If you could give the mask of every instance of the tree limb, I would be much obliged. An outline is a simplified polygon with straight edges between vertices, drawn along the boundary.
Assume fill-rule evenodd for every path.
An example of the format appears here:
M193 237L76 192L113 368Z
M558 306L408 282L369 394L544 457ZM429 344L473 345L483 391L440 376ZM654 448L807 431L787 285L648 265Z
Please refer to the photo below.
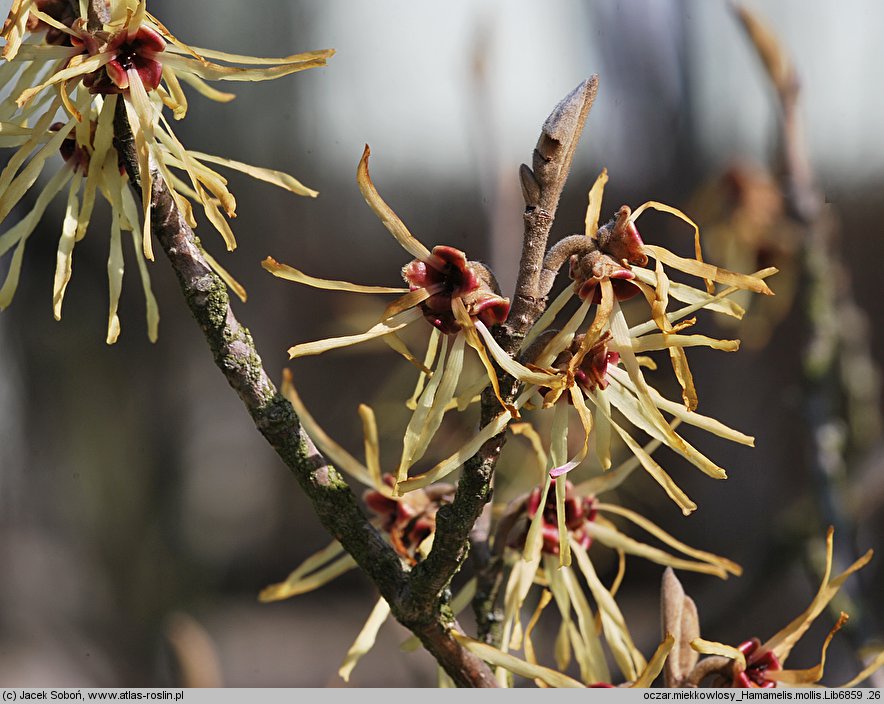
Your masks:
M326 530L338 540L376 586L391 608L393 615L416 635L458 686L477 687L497 686L492 672L484 662L461 646L451 635L452 625L440 613L437 601L418 604L403 598L408 592L409 577L399 557L367 519L353 493L343 478L324 458L304 431L291 404L281 396L267 375L249 331L241 325L233 313L225 284L211 269L202 254L193 232L182 216L169 189L158 172L152 171L151 226L177 276L187 304L200 327L213 354L215 363L247 408L255 425L294 475ZM133 139L123 104L119 101L114 123L115 145L122 156L132 184L140 195L139 175Z

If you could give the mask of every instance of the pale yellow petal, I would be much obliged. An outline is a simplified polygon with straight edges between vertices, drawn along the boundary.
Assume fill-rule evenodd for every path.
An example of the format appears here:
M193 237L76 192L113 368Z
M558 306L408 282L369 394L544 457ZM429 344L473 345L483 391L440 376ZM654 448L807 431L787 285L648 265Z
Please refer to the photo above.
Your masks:
M124 103L135 144L141 187L142 209L141 213L142 229L142 247L145 258L153 262L154 258L151 237L150 209L152 186L152 176L150 170L150 140L148 133L152 128L146 127L144 119L149 120L147 124L152 125L152 109L139 79L135 79L134 84L141 87L140 91L130 85L130 96L134 97L134 102L126 99Z
M106 340L106 344L114 344L117 340L120 333L120 323L117 311L121 292L124 269L124 263L122 251L121 234L119 223L119 217L116 211L112 211L111 236L109 255L107 264L109 287L109 303L108 326Z
M848 614L841 612L838 620L827 636L821 648L820 662L815 667L799 670L785 670L765 672L765 678L792 686L806 686L816 683L823 677L827 650L832 639L848 619Z
M170 67L163 66L162 77L165 82L169 92L168 100L162 100L166 106L173 110L173 116L175 120L181 120L186 116L188 105L187 98L181 86L176 74Z
M435 370L417 402L416 408L406 428L403 440L403 447L396 477L397 484L406 480L410 467L423 456L429 443L429 439L424 431L430 420L434 415L434 403L445 373L443 372L448 352L449 339L446 335L442 340L442 344L438 356ZM459 344L459 357L461 364L463 359L463 335L455 337ZM437 419L441 424L441 415Z
M836 577L829 579L831 571L833 556L833 529L830 527L827 533L826 542L826 567L820 587L817 593L806 610L762 645L763 649L773 651L779 659L781 664L784 664L794 646L810 627L816 618L836 595L847 578L855 572L865 566L871 560L874 550L869 550L852 564L843 572Z
M546 308L543 314L538 319L530 329L522 342L520 346L520 351L526 350L540 334L550 327L558 314L575 294L572 286L567 286Z
M475 640L452 630L452 635L459 644L491 665L501 667L514 674L531 679L540 679L551 687L572 688L583 688L581 683L557 671L538 665L534 665L502 651L492 646Z
M128 220L132 235L136 259L142 284L143 293L145 297L148 339L154 344L158 338L159 311L156 299L152 291L149 273L142 246L143 238L140 231L138 219L138 209L130 188L121 190L122 202L122 211ZM114 164L112 168L118 168Z
M727 426L715 419L692 411L687 411L683 405L666 399L654 388L649 386L649 391L654 404L660 409L673 415L680 420L718 436L750 447L754 447L754 438ZM635 387L625 371L617 367L610 366L608 370L609 377L635 394Z
M503 370L523 383L531 383L543 386L555 387L563 384L561 379L551 372L539 371L532 371L509 356L501 347L481 320L474 320L474 326L482 338L491 356Z
M711 553L691 547L680 541L640 514L615 504L599 503L595 506L599 511L616 514L626 518L664 543L688 556L713 565L718 565L731 574L738 576L742 575L742 568L737 564L727 559Z
M629 434L608 416L606 417L611 425L643 467L661 486L679 507L684 515L688 515L698 508L671 478ZM600 406L596 405L600 412L605 412ZM595 402L594 398L590 397L591 401Z
M93 144L93 151L89 161L78 227L75 240L79 241L84 237L91 218L95 200L95 193L101 182L105 161L111 151L113 138L113 120L117 99L117 95L110 95L103 101L96 125L94 139L91 140ZM121 189L127 188L127 184L121 177L118 184ZM117 159L115 150L112 155L115 163Z
M199 93L205 97L216 102L227 103L235 98L236 94L221 91L208 84L201 78L193 74L185 72L179 73L175 73L179 80L191 86Z
M555 480L556 518L558 531L559 549L558 557L560 567L569 567L571 564L571 554L568 529L566 523L566 513L565 502L566 498L567 480L566 476L556 476ZM566 404L559 404L556 408L564 408L567 410ZM540 512L544 508L541 505Z
M13 207L17 205L26 192L33 186L43 169L47 159L56 154L62 142L77 122L71 119L53 135L51 139L33 155L27 164L16 177L15 172L17 159L10 159L0 178L0 221L4 220L9 214ZM20 152L28 148L28 142L22 148Z
M721 294L711 295L705 291L674 281L669 281L669 293L671 297L683 303L700 305L697 309L703 308L738 319L742 319L745 313L744 309L734 302L726 298L722 298ZM634 265L630 268L638 281L647 285L654 286L656 282L656 277L653 271Z
M200 245L199 246L200 252L214 272L218 275L228 288L232 290L243 303L247 302L247 292L243 285L241 284Z
M692 259L688 259L680 257L662 247L651 245L644 245L643 250L650 256L681 271L728 286L734 286L738 288L773 296L773 293L762 280L753 276L733 272Z
M451 298L451 308L456 320L462 328L459 334L463 335L470 346L475 350L484 366L495 395L501 406L515 418L519 418L518 411L504 400L501 391L497 371L492 362L490 357L477 332L475 324L466 311L465 306L459 297Z
M689 224L694 228L694 238L695 256L697 261L702 263L703 259L700 238L699 226L684 213L678 209L663 203L655 201L648 201L637 208L630 216L629 221L634 223L641 214L647 209L652 209L671 214ZM708 276L706 282L708 292L713 294L713 288Z
M353 284L343 281L332 280L314 277L288 265L280 263L271 257L267 257L261 263L262 267L276 277L320 289L352 292L359 293L407 293L409 289L400 287L396 288L391 287L373 286Z
M700 638L695 638L690 644L692 649L701 654L721 656L735 661L740 671L745 671L746 667L745 655L737 648L721 643Z
M614 598L601 582L585 549L572 540L572 550L577 559L578 564L596 603L600 614L606 641L622 673L626 680L634 680L647 664L635 645L624 618Z
M415 309L405 311L374 326L364 333L300 344L289 348L288 352L291 359L318 354L334 349L353 345L397 331L422 318L422 311Z
M539 665L536 655L531 635L543 611L552 598L552 594L548 590L544 590L541 595L537 605L526 627L523 640L523 646L527 662L533 665ZM547 686L543 680L534 680L538 685L543 687Z
M375 480L368 468L357 460L341 446L330 437L312 416L303 403L292 382L291 373L287 369L283 371L283 382L279 391L293 406L305 431L332 464L364 485L371 488L377 488Z
M45 81L39 85L29 88L21 93L15 103L20 107L24 106L37 94L49 87L96 71L109 62L114 56L110 53L102 53L89 57L79 55L72 58L68 63L68 67L54 73Z
M78 193L83 180L81 175L75 174L69 188L65 214L56 255L56 266L53 284L53 313L56 320L60 320L64 294L72 273L72 258L78 224L79 210ZM113 288L110 292L113 296Z
M540 559L543 542L542 528L544 520L543 513L543 508L546 504L548 494L552 479L546 471L546 467L544 465L544 477L538 507L530 522L522 554L522 560L527 563L535 562Z
M374 186L369 173L368 162L370 151L368 145L366 145L357 170L357 182L360 190L366 202L388 230L406 251L415 258L428 263L431 259L431 253L425 246L412 236L402 221L381 197Z
M172 54L168 52L163 57L163 64L170 67L180 75L190 73L206 80L247 81L251 82L271 80L304 70L326 65L326 58L318 58L302 62L290 63L272 66L255 68L247 68L232 66L225 66L205 61L199 61L184 56Z
M5 310L11 303L18 286L21 272L26 241L26 238L20 239L11 259L3 286L0 289L0 311Z
M604 188L608 180L607 168L603 168L590 190L588 194L588 203L585 218L585 235L589 237L595 236L599 226L599 219L603 197Z
M631 340L632 351L637 354L653 351L679 347L687 347L702 346L717 350L732 352L739 350L740 340L724 340L711 338L703 335L695 334L688 335L659 333L646 335ZM621 352L621 348L615 343L610 343L609 348L614 351Z
M262 602L270 602L282 600L312 591L328 583L356 566L356 562L352 556L345 555L331 563L308 574L297 574L298 570L292 573L285 581L268 586L261 591L258 598Z
M700 299L685 307L669 313L668 312L667 317L670 323L674 323L703 308L708 307L712 309L704 299ZM655 321L647 321L628 328L631 337L637 337L652 331L657 327ZM714 295L709 297L708 301L723 301L729 296L741 289L735 286L732 286ZM753 278L764 279L776 274L779 270L774 267L770 267L758 271L751 275ZM695 288L690 290L698 291Z
M305 52L283 57L257 57L246 55L242 55L197 47L190 46L188 53L192 52L200 57L248 65L276 65L308 62L332 57L335 53L335 49L329 49Z
M344 661L338 671L339 676L348 683L351 672L360 659L374 646L379 629L388 618L390 614L390 608L385 599L380 598L374 607L362 629L348 651Z
M434 327L429 338L427 348L422 366L426 371L419 374L411 397L405 404L410 410L414 410L427 380L433 374L429 371L432 367L437 353L441 333L438 329Z
M555 569L555 557L548 555L544 555L544 571L550 580L551 589L556 581L561 581L567 592L568 600L576 613L580 639L579 650L575 646L575 653L581 668L581 677L585 683L610 682L611 676L607 666L601 640L595 626L595 616L584 594L583 589L573 570L568 568ZM559 603L560 609L565 605Z
M670 634L666 634L665 638L657 648L645 668L634 682L629 686L632 688L646 688L650 687L662 671L666 660L675 643L674 637Z
M622 550L628 554L634 555L658 564L684 570L717 576L722 579L727 579L728 571L723 565L701 561L690 560L678 557L658 548L640 542L611 527L598 520L586 525L586 532L601 543L613 549Z
M274 185L289 191L297 195L312 197L318 196L319 192L305 186L289 174L276 170L254 166L230 159L190 150L191 155L199 160L224 166L246 174L254 178Z
M678 435L672 429L653 402L648 388L631 347L627 325L621 307L615 303L611 321L611 330L613 342L621 349L621 360L636 390L636 397L626 394L616 395L616 391L610 387L605 392L611 392L612 404L617 405L624 414L630 413L630 422L646 429L654 437L662 438L666 444L711 477L719 479L726 479L726 473Z
M37 197L31 210L18 222L0 236L0 256L4 255L12 247L27 239L35 230L52 199L56 196L72 177L74 172L70 169L63 167L54 174Z
M608 470L612 467L611 450L611 428L608 418L610 415L610 404L602 389L596 389L592 391L597 403L604 408L604 412L595 416L595 432L594 439L596 455L603 470Z
M534 364L541 367L548 367L561 352L570 346L576 332L585 319L592 304L592 300L584 300L568 321L545 346L542 352L535 361Z
M410 477L397 485L397 490L400 495L413 490L424 487L446 476L457 469L477 452L484 443L504 430L512 417L509 411L504 411L477 433L452 455L424 473Z

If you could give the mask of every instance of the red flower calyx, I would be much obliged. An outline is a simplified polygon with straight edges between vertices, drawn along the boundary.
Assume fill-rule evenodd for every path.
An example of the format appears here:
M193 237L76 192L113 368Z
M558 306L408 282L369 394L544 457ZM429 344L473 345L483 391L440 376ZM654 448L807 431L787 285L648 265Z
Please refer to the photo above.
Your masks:
M735 672L733 678L733 686L740 688L773 688L777 686L775 681L767 679L765 675L767 671L776 671L782 669L779 659L772 651L761 649L761 641L757 638L753 638L740 644L737 648L746 656L746 667L744 671Z
M591 240L593 246L585 252L571 255L569 265L569 276L574 282L575 291L581 299L586 300L592 297L594 303L600 302L599 282L605 279L611 280L615 296L619 301L633 297L639 290L628 282L635 278L630 265L645 266L648 260L642 249L643 241L634 223L630 221L631 209L624 204L610 222L599 228Z
M461 328L451 309L452 298L460 298L470 316L478 319L490 327L504 322L509 312L510 304L509 299L502 297L494 276L486 266L479 262L467 260L464 252L450 246L435 246L432 251L432 257L426 261L415 259L402 269L402 275L412 291L428 288L433 293L420 305L425 318L443 333L454 334Z

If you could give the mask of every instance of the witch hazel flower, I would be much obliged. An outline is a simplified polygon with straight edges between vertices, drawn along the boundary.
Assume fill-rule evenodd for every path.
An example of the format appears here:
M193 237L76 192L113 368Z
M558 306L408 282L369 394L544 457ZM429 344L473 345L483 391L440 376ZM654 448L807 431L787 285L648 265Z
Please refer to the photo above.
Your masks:
M555 650L557 668L565 671L574 658L579 668L581 681L587 686L621 680L647 687L653 679L645 679L652 669L656 674L673 641L667 639L648 662L635 646L615 596L625 575L627 557L636 557L660 564L726 578L731 574L740 574L740 567L727 559L687 546L636 512L600 500L601 495L616 488L632 470L631 460L599 477L575 486L563 476L556 479L554 492L548 468L561 462L566 449L560 441L553 444L549 456L539 435L529 423L512 424L512 432L529 440L542 483L529 493L510 502L495 537L493 550L504 553L509 569L505 589L501 651L524 649L528 661L534 661L530 634L547 602L555 600L560 620ZM611 586L603 584L590 558L598 546L613 550L619 555L619 568ZM611 519L628 521L657 540L664 548L641 542L620 529ZM522 612L530 593L538 583L546 589L528 625L523 627ZM602 644L606 644L620 673L618 678L610 668ZM566 404L556 406L554 424L564 421Z
M502 430L511 419L518 416L518 407L527 400L527 396L511 404L505 403L501 394L494 362L521 382L554 385L561 383L552 371L529 369L507 355L492 336L489 328L505 321L510 305L509 299L502 296L493 275L484 264L471 260L461 251L449 246L437 246L430 250L413 236L402 221L380 196L371 180L368 165L370 149L366 146L357 170L357 181L365 200L393 236L413 258L400 272L408 288L359 285L313 277L269 257L262 262L263 267L277 277L323 289L373 294L401 294L386 309L375 326L363 333L295 345L288 350L291 359L320 353L380 338L423 371L414 400L414 411L405 433L401 459L396 475L396 491L408 491L423 487L453 471L474 453L483 442ZM452 456L422 475L408 476L409 469L422 458L448 410L454 406L467 346L475 351L487 372L476 392L490 383L504 411ZM427 355L422 364L411 354L395 333L422 320L432 326Z
M698 637L691 639L690 647L699 654L720 657L730 661L729 667L707 668L701 659L697 666L702 674L714 674L719 685L741 688L773 688L780 685L806 687L818 684L824 675L827 650L834 636L848 620L848 615L842 612L822 643L819 664L805 669L788 669L786 663L794 647L837 595L845 581L854 573L868 564L873 556L873 550L869 550L837 576L832 577L834 529L830 527L826 534L825 564L820 587L806 609L765 642L753 637L741 643L736 647ZM870 665L843 687L854 687L884 665L884 652L879 652Z
M539 387L542 409L564 403L576 411L583 427L583 442L576 456L553 466L552 477L565 475L589 457L590 433L594 433L596 454L603 469L611 467L611 437L616 433L686 515L697 508L660 465L647 454L612 414L614 408L630 423L677 452L712 478L724 479L727 474L674 431L676 422L685 422L742 444L753 445L753 439L695 411L698 402L685 350L693 345L734 352L740 346L737 340L719 340L697 334L683 334L696 320L686 317L703 308L740 319L744 311L726 298L740 288L770 293L762 279L776 272L772 268L750 276L725 271L703 262L695 232L696 259L683 260L644 243L634 221L648 207L673 213L690 222L682 212L653 200L634 211L624 205L607 225L598 227L601 198L607 175L603 171L589 193L585 234L569 236L552 247L544 262L543 287L548 290L559 267L568 260L573 285L563 290L529 332L523 344L522 359L529 368L551 369L565 378L558 388ZM642 367L657 367L644 353L667 350L682 391L682 403L668 401L646 381ZM683 270L727 285L721 290L702 290L670 281L662 266L667 261ZM648 303L651 319L630 327L620 303L641 293ZM580 298L580 305L559 330L550 327L573 296ZM568 422L552 423L564 437L550 440L567 444ZM593 322L584 330L583 325L593 305L597 306ZM657 258L654 271L644 268L651 257ZM680 309L670 310L672 300L688 304Z
M741 573L740 567L727 559L686 545L634 511L600 500L599 495L618 486L611 478L623 474L629 467L618 468L589 484L574 486L562 476L556 482L556 492L552 491L548 468L558 460L555 456L547 456L539 435L527 422L512 425L513 432L528 439L543 477L542 483L528 494L510 502L495 537L494 550L505 554L509 569L505 590L501 651L523 649L531 661L530 633L545 605L543 596L527 627L522 626L522 611L534 585L543 584L557 604L560 620L556 649L557 668L566 670L573 656L579 667L581 680L585 684L616 681L602 652L602 642L606 643L620 672L620 679L630 682L643 682L649 663L635 646L615 597L625 574L627 556L637 557L667 566L714 575L723 578ZM598 575L590 555L597 545L616 551L619 556L619 569L610 588L604 585ZM666 547L662 548L635 539L619 528L612 519L627 521L649 534ZM562 448L553 447L553 453L562 453Z
M158 318L141 259L154 259L148 213L155 174L162 176L189 225L196 227L192 203L202 208L209 222L220 232L229 250L236 244L226 217L234 217L236 204L225 179L208 165L216 164L237 170L300 195L317 195L287 174L185 149L177 139L162 110L168 106L177 120L185 117L188 105L182 82L211 99L226 102L235 96L213 89L206 80L266 80L323 64L332 51L315 52L276 59L261 59L187 47L146 11L145 2L114 0L106 3L107 15L97 28L71 9L75 4L41 0L16 0L3 29L5 62L0 67L0 80L12 86L7 98L0 102L0 147L17 147L0 176L0 222L6 219L41 175L49 158L60 150L66 165L44 185L30 214L1 236L0 256L15 248L0 300L0 309L11 303L20 275L26 242L52 198L69 182L68 201L60 244L53 296L53 312L59 318L64 289L70 277L73 245L84 238L99 193L112 205L112 226L109 277L111 304L107 342L116 341L119 331L115 302L119 295L123 261L116 229L129 230L140 237L138 258L147 299L149 337L155 339ZM113 124L118 107L124 109L132 130L140 173L142 205L134 208L126 174L118 168L121 161L113 143ZM245 299L245 290L207 253L209 263L238 296ZM225 66L209 59L244 65Z

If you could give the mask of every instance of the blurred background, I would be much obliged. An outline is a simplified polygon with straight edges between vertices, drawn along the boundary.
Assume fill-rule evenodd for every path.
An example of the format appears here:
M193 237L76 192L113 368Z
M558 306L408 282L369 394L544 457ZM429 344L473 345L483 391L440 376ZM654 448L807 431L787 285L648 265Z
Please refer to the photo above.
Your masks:
M884 359L884 299L878 265L884 258L884 157L880 128L884 93L875 89L884 57L878 36L884 5L866 0L829 3L782 0L754 4L782 41L800 73L806 143L818 186L830 204L847 278L832 261L832 281L848 282L860 307L836 321L850 344L843 371L853 384L842 405L853 413L830 427L832 448L847 448L823 478L808 467L801 354L808 330L791 293L799 286L797 229L787 220L776 178L777 106L768 79L727 2L689 0L448 2L443 6L408 2L152 0L148 9L186 43L269 57L331 46L338 51L326 67L266 83L224 85L239 97L225 106L193 96L188 117L174 128L186 147L290 172L322 195L304 200L234 173L229 176L237 201L237 251L229 255L205 222L198 229L207 247L249 291L249 301L233 308L252 332L270 375L278 380L291 344L366 329L385 304L375 298L316 291L274 279L258 265L267 254L317 276L393 286L407 258L366 206L355 185L355 168L365 143L372 145L372 176L380 192L424 244L452 244L491 264L508 296L512 292L522 233L518 165L529 161L542 123L556 103L591 73L600 74L600 89L558 211L553 238L582 231L586 192L603 165L610 175L602 218L621 205L660 199L687 211L706 229L708 259L747 272L773 261L784 270L770 284L780 295L772 301L753 301L744 326L726 329L703 317L698 332L745 340L740 353L690 351L702 412L757 437L755 450L688 433L687 438L729 471L727 482L713 482L668 452L657 457L701 508L685 520L654 483L636 475L618 498L691 544L741 562L745 576L725 582L687 574L682 579L699 604L704 637L731 643L771 635L804 609L817 589L821 540L832 515L840 520L836 560L844 566L868 548L882 548L884 457L877 426L881 396L875 364ZM143 300L130 250L121 304L122 336L115 346L104 345L107 303L107 212L98 215L77 252L61 323L51 317L52 279L62 212L58 198L29 244L16 301L0 317L0 684L7 686L167 686L182 682L182 671L201 666L207 681L230 686L344 686L336 670L378 596L355 570L317 592L265 606L256 595L329 541L298 488L220 375L161 255L150 270L162 317L156 345L146 338ZM408 417L401 401L414 385L412 369L380 343L291 363L296 386L320 423L357 456L363 455L357 402L370 402L380 417L385 459L397 461L396 430ZM850 624L831 646L825 682L838 685L861 669L855 649L881 638L882 555L849 582ZM398 652L407 632L391 622L350 678L353 686L433 686L435 665L426 654ZM659 567L632 560L619 600L640 647L649 655L659 641ZM682 223L648 214L641 228L645 240L690 253L690 230ZM826 613L791 657L792 667L812 667L833 617ZM512 478L500 491L525 490L515 451L502 462ZM446 424L455 440L469 432L473 417ZM659 374L664 393L677 395L666 373Z

